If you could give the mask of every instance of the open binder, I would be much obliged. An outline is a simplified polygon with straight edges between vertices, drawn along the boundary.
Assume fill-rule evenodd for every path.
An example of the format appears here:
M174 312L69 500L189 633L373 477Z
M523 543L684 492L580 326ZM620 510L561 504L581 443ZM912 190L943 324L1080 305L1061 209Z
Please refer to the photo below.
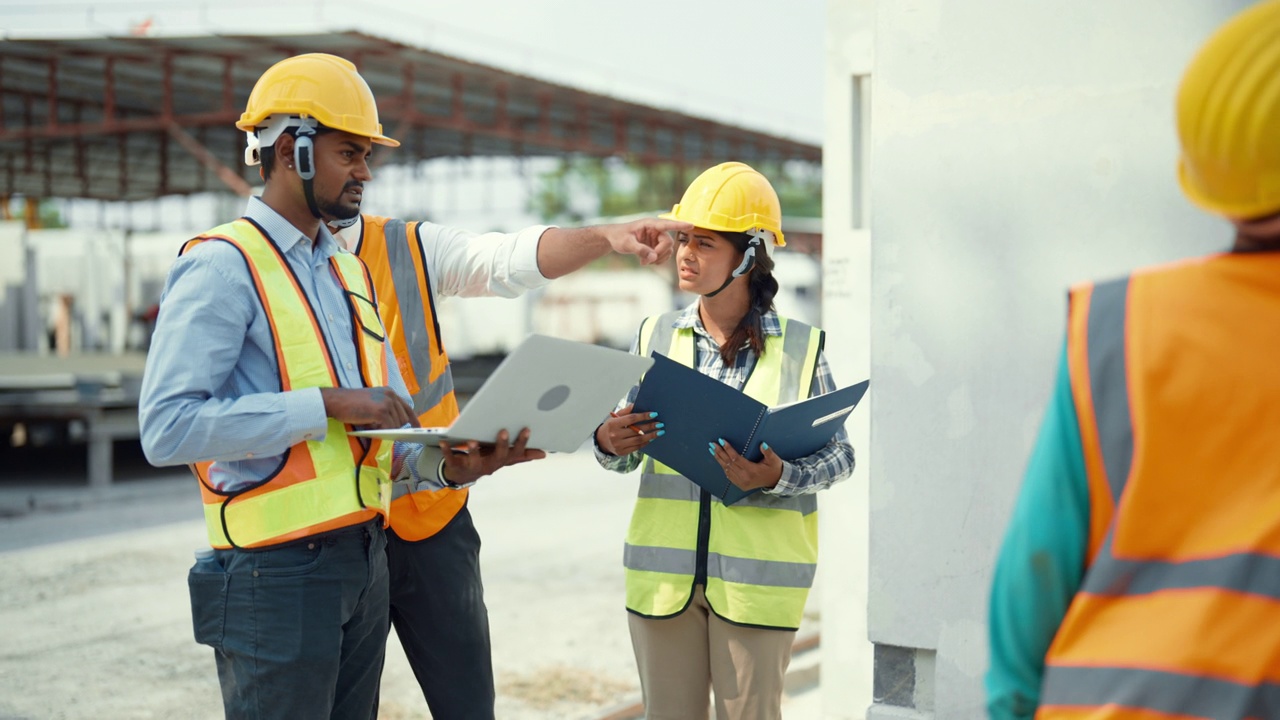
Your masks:
M633 412L657 412L666 432L646 446L644 452L707 490L726 505L731 505L749 494L729 482L720 466L708 451L708 443L722 438L748 460L759 461L763 455L759 445L766 442L783 460L792 460L812 454L826 444L843 425L845 419L863 397L869 386L869 380L823 395L771 408L728 385L654 352L654 364L646 373L635 400Z

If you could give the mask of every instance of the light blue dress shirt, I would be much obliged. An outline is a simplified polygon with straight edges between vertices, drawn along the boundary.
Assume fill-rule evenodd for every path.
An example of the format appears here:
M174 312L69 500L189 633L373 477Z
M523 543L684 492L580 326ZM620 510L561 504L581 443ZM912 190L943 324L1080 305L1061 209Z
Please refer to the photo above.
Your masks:
M212 460L211 481L222 490L236 490L266 478L280 465L285 450L299 442L324 439L328 422L319 388L281 392L275 347L269 323L242 254L227 242L212 241L198 244L175 262L168 276L147 361L140 398L141 439L147 459L154 465L177 465ZM251 198L244 216L260 225L285 256L312 308L328 345L342 388L362 388L350 311L328 258L343 251L323 224L315 243L258 198ZM408 402L409 397L390 345L386 343L389 386Z

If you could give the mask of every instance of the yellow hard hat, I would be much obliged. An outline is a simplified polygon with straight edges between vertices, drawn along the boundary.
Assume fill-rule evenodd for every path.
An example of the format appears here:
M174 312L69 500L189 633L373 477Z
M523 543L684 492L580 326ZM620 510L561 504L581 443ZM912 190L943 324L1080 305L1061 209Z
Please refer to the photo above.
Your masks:
M383 134L373 93L354 65L347 60L330 54L312 53L288 58L277 63L265 71L253 88L245 111L236 124L237 129L251 132L271 116L276 115L309 117L329 128L369 138L375 143L392 147L399 147L399 142Z
M1236 15L1212 35L1192 61L1182 79L1177 98L1177 123L1182 152L1179 165L1179 180L1184 193L1201 208L1235 219L1255 219L1280 211L1280 0L1265 0Z
M723 232L748 232L752 230L763 230L772 233L774 244L780 247L785 245L781 224L782 218L780 201L769 181L760 173L744 163L726 162L705 170L688 186L679 203L660 217L688 222L700 228Z

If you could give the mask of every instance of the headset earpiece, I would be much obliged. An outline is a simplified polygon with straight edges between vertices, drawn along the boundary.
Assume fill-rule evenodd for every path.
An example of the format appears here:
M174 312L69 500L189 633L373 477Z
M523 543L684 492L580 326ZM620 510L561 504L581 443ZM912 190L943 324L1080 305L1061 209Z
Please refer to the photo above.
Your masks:
M745 250L743 259L737 268L731 273L730 277L735 278L745 274L754 266L757 248L762 246L762 234L753 231L746 250Z
M313 140L314 130L305 125L299 128L294 145L294 155L295 163L299 177L304 180L312 180L315 174L314 159L314 145Z
M731 274L730 278L735 278L744 275L754 266L756 247L754 243L745 250L743 259L737 268Z

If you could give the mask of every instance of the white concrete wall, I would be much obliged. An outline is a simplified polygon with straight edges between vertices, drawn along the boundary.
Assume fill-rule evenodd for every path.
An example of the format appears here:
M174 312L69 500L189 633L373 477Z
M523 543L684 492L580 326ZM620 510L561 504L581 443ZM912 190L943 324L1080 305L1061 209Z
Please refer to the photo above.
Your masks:
M854 77L869 77L873 66L873 0L827 0L825 128L823 168L823 285L821 326L828 332L825 353L837 383L844 387L870 377L870 256L869 209L866 202L854 202L855 196L866 200L865 179L868 155L854 152L857 145L866 148L868 112L854 119ZM874 378L870 391L845 424L855 451L856 468L853 476L820 495L820 574L822 652L821 683L823 718L844 720L861 719L872 700L872 647L867 639L869 488L872 448L869 440L871 410L878 401L879 391ZM869 102L868 81L861 82L863 103ZM855 153L864 160L855 168Z
M1207 3L981 0L834 1L828 5L828 112L824 195L826 268L853 292L827 292L824 324L844 350L829 345L841 382L856 381L868 336L860 302L867 263L867 238L852 229L843 205L851 196L849 76L870 69L873 79L870 192L870 371L873 380L870 447L853 426L864 475L827 497L823 506L825 582L823 683L830 717L859 717L865 657L862 641L843 634L858 624L846 615L862 601L858 586L832 582L833 564L852 572L868 547L850 513L861 507L870 459L870 559L867 631L877 647L876 672L888 672L891 656L907 657L916 691L897 706L875 705L870 717L982 718L982 677L986 667L986 602L992 566L1047 395L1063 335L1065 290L1073 281L1119 274L1128 268L1227 247L1231 233L1226 224L1199 213L1181 198L1176 186L1173 104L1176 83L1194 50L1221 21L1249 3L1242 0ZM842 327L833 318L855 318Z

